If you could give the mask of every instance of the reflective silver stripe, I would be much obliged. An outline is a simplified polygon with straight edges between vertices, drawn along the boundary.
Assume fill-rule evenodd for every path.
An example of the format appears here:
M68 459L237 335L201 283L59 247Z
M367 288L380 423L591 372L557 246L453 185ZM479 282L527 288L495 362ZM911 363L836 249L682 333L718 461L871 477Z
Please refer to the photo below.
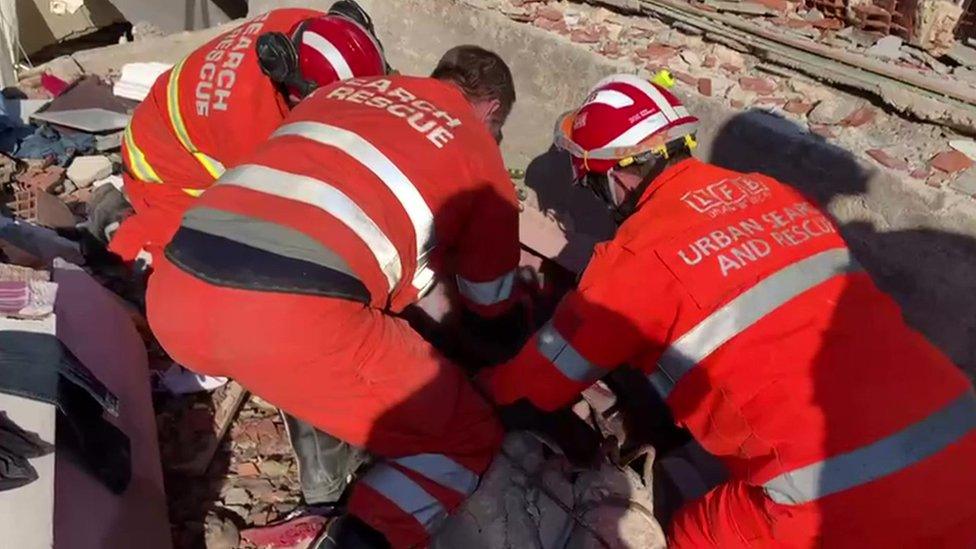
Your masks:
M609 372L592 364L576 351L563 337L553 325L551 320L537 333L537 349L548 360L566 377L574 381L582 383L591 383Z
M403 473L388 465L381 463L371 468L361 481L390 501L403 511L412 516L430 533L446 515L444 507L433 497L418 484Z
M814 287L838 275L857 271L861 269L846 248L825 251L788 266L766 278L713 313L675 341L663 354L658 364L658 370L666 379L659 377L651 381L658 385L667 380L662 396L666 397L680 379L721 346L787 302Z
M230 170L217 181L216 185L232 185L307 204L325 211L340 221L356 234L371 251L385 276L391 289L398 283L402 275L402 269L399 256L394 246L374 221L347 196L336 188L321 180L249 163Z
M346 60L339 49L330 41L325 37L317 33L305 31L302 35L302 42L312 48L326 59L338 76L339 80L345 80L353 77L354 75Z
M504 301L510 297L513 290L515 279L515 271L513 270L491 281L485 282L471 282L458 275L457 282L460 293L475 303L486 306L496 304Z
M441 454L419 454L400 458L394 460L397 464L414 471L435 482L466 496L472 494L479 483L479 476L459 463Z
M925 418L894 434L863 447L781 474L763 485L770 498L783 505L801 504L856 487L907 468L937 453L976 429L976 395L968 389L964 394L946 406Z
M316 122L298 122L283 126L273 134L271 138L289 135L300 136L337 149L348 155L368 169L392 192L402 206L411 222L414 230L418 264L421 264L434 244L433 237L433 214L414 184L407 177L388 157L372 144L354 132L338 127Z
M304 261L329 268L356 277L344 259L309 236L297 230L268 221L207 207L193 207L184 215L183 226L289 258Z

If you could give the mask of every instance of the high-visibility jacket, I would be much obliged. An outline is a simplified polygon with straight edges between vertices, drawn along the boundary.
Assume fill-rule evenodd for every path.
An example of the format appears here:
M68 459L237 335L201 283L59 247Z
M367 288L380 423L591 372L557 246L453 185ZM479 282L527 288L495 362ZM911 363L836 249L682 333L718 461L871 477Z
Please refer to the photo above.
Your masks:
M157 79L145 101L136 108L124 135L122 150L125 169L125 190L136 214L120 227L109 247L125 259L132 259L143 247L164 246L175 232L184 210L228 168L234 166L266 139L289 112L286 99L260 69L255 48L256 37L268 32L287 32L303 20L324 14L306 9L279 9L258 16L217 37L193 52Z
M761 540L806 545L875 547L904 546L972 547L976 540L976 474L976 399L969 381L941 352L905 324L898 307L857 264L829 217L794 189L762 175L737 173L688 159L668 169L644 192L635 214L620 227L613 241L598 246L577 290L564 297L552 320L537 333L517 357L485 376L485 382L500 404L525 398L550 411L571 402L581 390L613 368L626 363L643 370L681 424L728 467L732 482L708 496L683 520L673 541L680 546L742 546Z
M244 163L224 174L214 187L192 205L166 254L174 263L213 282L229 286L351 298L394 313L413 302L437 274L456 279L459 291L474 311L489 317L511 306L519 256L517 199L497 145L457 86L429 78L394 76L348 80L319 90L299 105L264 145ZM218 240L241 248L238 253L210 254Z

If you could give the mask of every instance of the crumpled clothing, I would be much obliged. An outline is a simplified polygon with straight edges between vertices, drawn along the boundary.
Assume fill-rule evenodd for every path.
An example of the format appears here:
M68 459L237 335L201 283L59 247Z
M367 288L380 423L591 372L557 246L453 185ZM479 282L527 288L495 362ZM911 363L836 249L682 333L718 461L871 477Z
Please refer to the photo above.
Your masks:
M47 124L36 129L33 134L27 137L20 142L13 154L19 158L38 158L55 157L57 165L67 167L75 156L87 154L95 152L95 138L92 134L80 133L63 133Z
M36 434L24 430L7 417L6 413L0 412L0 491L13 489L29 484L38 478L35 468L29 463L28 459L40 457L53 452L54 446L40 439Z

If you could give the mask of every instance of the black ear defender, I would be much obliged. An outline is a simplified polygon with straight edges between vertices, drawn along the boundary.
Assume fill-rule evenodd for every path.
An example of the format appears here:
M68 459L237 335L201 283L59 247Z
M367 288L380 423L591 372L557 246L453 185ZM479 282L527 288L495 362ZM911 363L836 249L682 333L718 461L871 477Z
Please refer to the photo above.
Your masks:
M339 0L332 5L328 10L328 14L341 16L354 21L367 30L371 34L375 36L375 29L371 17L358 3L353 0Z
M299 66L299 57L296 43L284 33L278 32L269 32L259 36L255 46L260 68L264 74L277 84L289 87L297 91L300 95L299 99L304 98L318 87L313 83L303 78ZM306 25L304 21L298 28L294 35L299 40Z

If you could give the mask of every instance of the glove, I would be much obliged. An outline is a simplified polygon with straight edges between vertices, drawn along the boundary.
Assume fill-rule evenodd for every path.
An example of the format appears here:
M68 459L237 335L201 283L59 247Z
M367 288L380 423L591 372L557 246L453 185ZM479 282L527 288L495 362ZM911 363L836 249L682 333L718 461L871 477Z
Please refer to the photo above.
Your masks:
M135 212L122 193L114 185L106 184L97 189L87 207L88 220L87 228L94 238L107 247L115 232L123 221Z
M311 544L310 549L389 549L390 545L383 535L353 515L346 515L336 519L329 524L322 536Z

